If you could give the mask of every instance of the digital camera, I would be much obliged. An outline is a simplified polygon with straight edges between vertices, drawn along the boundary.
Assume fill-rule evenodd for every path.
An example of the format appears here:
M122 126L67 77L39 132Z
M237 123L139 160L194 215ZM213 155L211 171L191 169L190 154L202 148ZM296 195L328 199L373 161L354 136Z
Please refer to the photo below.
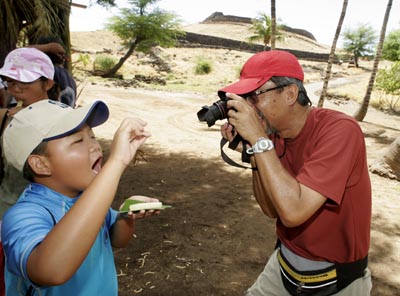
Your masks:
M228 107L227 106L227 101L230 99L222 95L221 99L215 102L210 106L203 106L202 109L197 112L198 119L203 122L207 122L209 128L215 124L216 120L221 120L227 118Z

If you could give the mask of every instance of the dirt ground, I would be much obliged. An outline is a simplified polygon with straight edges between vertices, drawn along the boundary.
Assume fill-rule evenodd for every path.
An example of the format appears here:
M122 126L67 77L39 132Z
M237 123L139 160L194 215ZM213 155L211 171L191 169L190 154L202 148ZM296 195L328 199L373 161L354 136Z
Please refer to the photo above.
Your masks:
M146 120L152 136L143 147L143 154L139 162L130 166L123 176L113 207L117 208L125 198L137 194L155 197L174 207L164 211L158 216L138 221L136 235L126 249L116 250L115 254L119 283L119 295L167 295L182 296L241 295L255 280L263 268L273 250L276 239L274 222L263 215L252 194L251 172L228 165L220 157L219 143L220 139L219 127L221 122L210 128L197 120L196 112L204 105L208 105L218 98L214 95L188 91L174 92L128 87L117 87L112 82L102 83L85 83L78 104L85 104L98 99L105 101L111 110L109 122L94 130L101 141L106 154L113 134L124 117L138 117ZM371 239L370 262L373 278L373 295L400 295L400 200L400 183L371 174L373 190L373 213ZM366 137L369 163L373 162L400 133L400 118L370 109L364 122L360 123ZM339 109L351 115L357 106L353 101L338 105L327 102L325 107ZM321 83L306 85L309 95L313 94L321 88ZM216 81L222 86L228 82ZM351 79L346 84L355 83ZM318 99L313 96L314 103Z
M200 94L162 92L137 89L122 89L91 85L85 88L81 103L85 104L96 99L104 100L111 108L111 117L108 123L96 129L96 134L102 139L103 147L107 151L112 134L124 117L131 116L145 119L152 136L143 147L144 156L139 163L130 167L124 175L114 204L115 209L126 198L135 193L155 197L174 207L164 211L158 216L138 221L136 235L127 249L115 251L117 268L119 275L120 295L241 295L262 270L273 248L276 239L273 220L267 219L259 209L252 194L250 171L232 167L221 160L219 148L219 123L211 128L197 121L196 112L204 103L204 99ZM400 245L399 199L400 183L371 174L373 185L373 218L370 260L374 286L373 295L400 295L399 255ZM366 136L370 160L377 157L383 148L400 134L398 126L383 119L388 116L383 115L361 124ZM398 118L389 118L398 123Z

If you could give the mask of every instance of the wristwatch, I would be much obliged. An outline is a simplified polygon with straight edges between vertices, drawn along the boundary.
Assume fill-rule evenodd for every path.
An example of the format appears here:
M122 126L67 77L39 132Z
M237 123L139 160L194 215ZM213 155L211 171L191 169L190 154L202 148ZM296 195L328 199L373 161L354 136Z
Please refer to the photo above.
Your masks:
M263 138L265 137L260 137L257 141L252 147L247 149L246 151L248 154L252 154L261 153L271 150L274 148L273 142L269 139Z

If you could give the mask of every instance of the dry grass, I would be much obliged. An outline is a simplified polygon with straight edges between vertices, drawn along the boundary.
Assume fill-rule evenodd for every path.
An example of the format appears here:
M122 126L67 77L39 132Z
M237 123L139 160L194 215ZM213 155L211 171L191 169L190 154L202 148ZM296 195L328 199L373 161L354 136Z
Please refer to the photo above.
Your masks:
M140 84L141 87L168 91L201 92L209 95L214 94L220 88L238 79L240 68L252 53L223 49L195 48L158 48L155 53L170 66L171 71L168 73L160 71L154 66L153 59L147 55L140 53L134 53L127 61L119 71L125 80L133 79L137 75L142 75L166 80L166 85L152 84ZM87 54L90 63L85 67L81 62L74 67L74 75L80 82L107 83L109 82L98 77L93 77L90 73L93 69L93 63L97 55L104 55L108 54L118 58L122 57L126 51L121 44L121 40L110 31L97 31L93 32L71 32L72 46L75 52L72 57L73 61L78 61L81 55ZM330 87L328 91L337 96L341 96L361 102L364 97L372 65L372 61L360 61L361 68L349 68L347 64L333 65L332 74L334 78L348 77L355 81L351 84L338 87ZM205 34L226 38L229 32L229 38L244 41L251 35L249 25L239 24L197 24L184 27L187 31L196 33ZM282 41L278 41L277 47L322 52L329 52L329 48L302 36L288 33ZM301 60L305 75L305 83L323 80L326 63L306 61ZM382 96L381 92L373 91L371 98L371 105L384 109L395 99ZM196 75L194 70L199 59L204 59L210 62L212 70L208 75ZM380 68L386 67L390 64L382 60Z

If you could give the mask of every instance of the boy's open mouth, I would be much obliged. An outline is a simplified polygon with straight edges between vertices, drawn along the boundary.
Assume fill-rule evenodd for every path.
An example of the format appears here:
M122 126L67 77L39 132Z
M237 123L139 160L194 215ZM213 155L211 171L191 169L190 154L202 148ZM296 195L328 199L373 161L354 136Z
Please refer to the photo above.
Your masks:
M96 174L98 174L100 172L102 165L102 157L99 157L95 162L92 167L93 172Z

